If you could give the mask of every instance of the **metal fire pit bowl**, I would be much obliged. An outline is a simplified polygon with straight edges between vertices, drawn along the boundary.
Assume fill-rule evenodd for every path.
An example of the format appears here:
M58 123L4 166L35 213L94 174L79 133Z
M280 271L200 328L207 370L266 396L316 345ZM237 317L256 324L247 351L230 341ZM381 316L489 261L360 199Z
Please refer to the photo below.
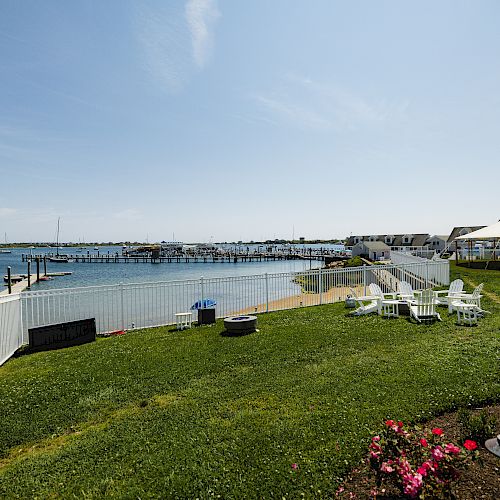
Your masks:
M492 438L488 440L485 442L485 446L490 452L494 454L498 457L500 457L500 433L496 438Z
M237 335L242 335L254 332L256 331L257 323L257 316L241 315L237 316L229 317L224 319L224 325L228 334Z

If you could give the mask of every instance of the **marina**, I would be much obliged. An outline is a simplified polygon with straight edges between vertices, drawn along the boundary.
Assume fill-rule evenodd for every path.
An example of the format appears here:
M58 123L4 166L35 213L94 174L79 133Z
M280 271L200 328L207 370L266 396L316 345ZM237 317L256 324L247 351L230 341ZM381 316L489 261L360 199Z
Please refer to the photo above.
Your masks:
M79 263L100 263L104 264L121 263L211 263L265 262L289 260L324 261L330 257L348 258L338 253L327 250L314 250L310 248L300 252L256 252L236 253L229 251L219 251L207 253L189 253L163 255L155 252L146 252L142 255L136 254L122 254L118 252L96 253L55 254L51 252L43 254L21 254L22 262L32 261L38 258L42 260L45 258L52 262L65 263L69 261Z

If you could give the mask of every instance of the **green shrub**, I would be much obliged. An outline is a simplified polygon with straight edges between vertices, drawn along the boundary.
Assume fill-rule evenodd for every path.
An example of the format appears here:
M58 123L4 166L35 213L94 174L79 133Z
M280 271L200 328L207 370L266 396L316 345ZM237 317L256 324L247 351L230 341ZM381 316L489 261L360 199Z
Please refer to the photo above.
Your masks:
M355 267L362 266L365 264L361 258L362 257L356 256L344 261L344 267Z
M494 415L490 415L486 409L483 409L477 413L474 412L466 408L461 408L458 413L458 419L461 429L462 437L475 440L482 443L488 438L494 435L496 427L497 421L496 417Z

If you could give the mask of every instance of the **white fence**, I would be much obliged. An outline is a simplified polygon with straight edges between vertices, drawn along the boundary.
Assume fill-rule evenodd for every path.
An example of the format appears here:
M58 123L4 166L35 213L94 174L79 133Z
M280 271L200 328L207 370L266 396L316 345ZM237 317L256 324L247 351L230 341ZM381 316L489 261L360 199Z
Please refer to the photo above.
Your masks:
M8 295L0 296L0 365L10 358L23 343L21 312L21 302L19 294Z
M234 314L257 313L323 304L346 300L350 286L365 294L367 285L373 282L378 283L384 291L396 291L399 279L408 281L417 289L449 284L449 261L427 261L401 265L379 265L340 269L317 269L308 271L206 279L134 284L124 284L39 291L28 291L21 294L21 308L18 312L18 320L22 325L25 342L30 328L95 317L97 333L174 324L176 313L188 311L196 301L207 298L217 300L216 315L222 317ZM18 334L14 328L12 335L17 338Z

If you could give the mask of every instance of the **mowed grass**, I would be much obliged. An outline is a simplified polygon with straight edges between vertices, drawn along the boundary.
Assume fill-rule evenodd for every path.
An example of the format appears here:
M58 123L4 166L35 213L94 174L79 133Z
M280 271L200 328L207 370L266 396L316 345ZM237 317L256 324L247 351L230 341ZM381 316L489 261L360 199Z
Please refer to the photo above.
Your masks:
M222 336L223 324L177 332L164 328L132 332L122 337L103 339L92 344L13 359L0 368L0 498L64 497L93 498L112 496L123 498L220 498L332 497L341 477L363 457L371 431L375 431L385 418L419 421L461 405L500 400L500 273L453 268L453 275L475 284L486 282L484 307L494 313L481 320L479 327L458 327L442 308L443 323L419 326L403 318L387 320L374 316L350 318L341 304L259 315L259 332L241 337Z

